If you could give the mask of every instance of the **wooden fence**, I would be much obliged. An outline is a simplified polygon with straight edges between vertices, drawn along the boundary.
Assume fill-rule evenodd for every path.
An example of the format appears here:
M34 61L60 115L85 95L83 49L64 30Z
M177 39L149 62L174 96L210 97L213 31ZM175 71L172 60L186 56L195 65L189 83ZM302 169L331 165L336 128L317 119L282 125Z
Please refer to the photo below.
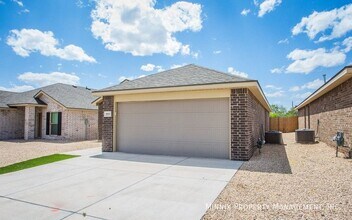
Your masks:
M292 117L286 117L270 118L270 130L273 130L280 131L284 133L290 132L294 132L297 128L298 130L298 117L296 116Z

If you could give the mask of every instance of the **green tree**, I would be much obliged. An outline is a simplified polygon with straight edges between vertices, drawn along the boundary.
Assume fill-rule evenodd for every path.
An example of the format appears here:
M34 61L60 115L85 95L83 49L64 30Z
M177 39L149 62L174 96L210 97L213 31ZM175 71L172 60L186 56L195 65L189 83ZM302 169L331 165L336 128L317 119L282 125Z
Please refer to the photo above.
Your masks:
M271 107L272 111L270 113L270 117L274 117L272 118L279 117L284 117L286 113L286 108L282 106L274 104L272 104Z
M270 117L274 118L277 117L288 117L297 116L297 112L293 107L287 111L288 110L284 107L280 105L272 104L271 106L272 112L270 112Z
M298 114L297 110L293 107L288 111L287 111L285 115L287 117L291 117L299 115Z

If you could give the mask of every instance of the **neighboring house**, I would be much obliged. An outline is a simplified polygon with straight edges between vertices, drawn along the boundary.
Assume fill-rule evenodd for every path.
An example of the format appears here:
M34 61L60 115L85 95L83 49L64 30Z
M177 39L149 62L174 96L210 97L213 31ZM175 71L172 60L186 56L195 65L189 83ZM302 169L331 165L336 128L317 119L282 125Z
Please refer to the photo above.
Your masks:
M92 92L100 97L95 103L99 105L102 119L102 143L103 151L117 151L133 153L155 154L181 156L224 158L236 160L249 160L253 154L257 140L268 130L270 107L263 93L258 81L240 77L194 65L187 65L182 67L165 71L130 81L125 81L115 86Z
M37 138L48 139L84 140L98 139L98 111L97 107L91 104L97 97L92 96L91 89L75 86L58 83L26 92L16 93L12 92L0 91L0 140L13 139L19 139L24 138L25 140Z
M314 129L320 140L330 145L337 145L332 140L337 131L344 131L345 144L351 146L352 139L351 135L352 121L352 66L346 66L322 86L309 96L295 108L298 110L299 120L299 128L307 128Z

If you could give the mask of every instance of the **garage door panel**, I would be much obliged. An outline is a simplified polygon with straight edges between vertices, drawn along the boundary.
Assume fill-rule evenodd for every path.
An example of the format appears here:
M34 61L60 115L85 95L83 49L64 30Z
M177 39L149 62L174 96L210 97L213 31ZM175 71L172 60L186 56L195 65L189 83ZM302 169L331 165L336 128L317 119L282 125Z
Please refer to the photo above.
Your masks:
M123 150L123 152L131 153L152 154L169 155L178 156L201 157L225 158L227 158L223 156L228 154L228 149L224 148L221 150L217 149L219 145L225 145L229 142L215 142L211 143L207 142L200 142L195 146L193 141L187 142L189 141L181 141L173 142L157 140L152 141L148 141L144 143L138 141L130 143L124 142L119 143L122 144L130 145L130 147ZM192 145L194 147L187 147Z
M118 151L134 153L157 154L181 156L229 158L229 106L228 99L222 99L181 100L173 101L159 101L118 103L117 132L117 147Z
M187 127L200 128L208 127L213 128L217 128L228 129L228 123L227 119L224 119L224 113L201 113L199 114L195 113L169 114L163 113L156 116L149 114L123 114L123 119L120 119L119 122L122 126L127 127L141 127L140 122L143 122L143 127L168 127L172 124L174 129ZM121 117L120 113L118 117Z
M163 128L159 128L151 126L146 126L144 127L125 127L123 132L120 132L120 137L124 137L122 139L143 141L158 140L165 140L175 141L182 140L186 141L209 142L222 142L228 138L228 129L224 128L206 128L202 127L198 128L181 128L181 129L165 127Z

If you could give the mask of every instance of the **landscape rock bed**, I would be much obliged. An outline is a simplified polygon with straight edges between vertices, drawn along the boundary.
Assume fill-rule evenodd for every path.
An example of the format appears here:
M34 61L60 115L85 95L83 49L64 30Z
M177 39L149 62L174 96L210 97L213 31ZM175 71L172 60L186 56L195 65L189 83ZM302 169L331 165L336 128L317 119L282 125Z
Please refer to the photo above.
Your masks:
M244 163L242 166L205 214L204 219L352 219L352 159L343 159L343 154L340 154L338 158L335 157L335 149L323 143L309 144L301 144L295 143L295 138L294 133L283 134L285 145L265 145L262 149L260 155L257 150L250 161Z

